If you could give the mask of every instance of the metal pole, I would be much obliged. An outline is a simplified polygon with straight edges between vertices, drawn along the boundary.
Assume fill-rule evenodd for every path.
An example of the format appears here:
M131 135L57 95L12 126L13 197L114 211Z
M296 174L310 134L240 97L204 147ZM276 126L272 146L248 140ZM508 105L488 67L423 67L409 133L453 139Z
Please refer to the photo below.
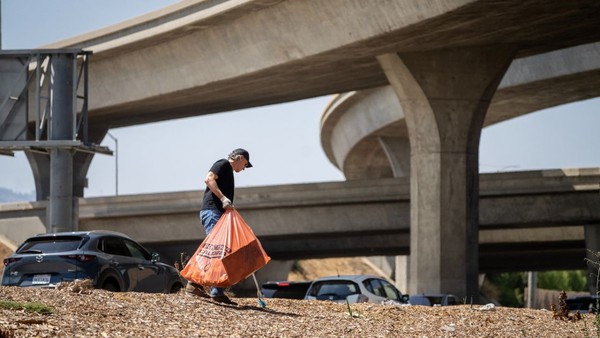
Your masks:
M84 54L82 57L84 76L83 96L84 98L82 110L81 115L82 113L83 125L83 141L86 146L90 144L89 140L88 129L88 96L89 94L88 89L89 77L88 73L89 67L89 54Z
M48 226L51 233L67 231L76 231L78 227L78 212L73 196L73 155L71 149L52 148L50 155L50 180L49 219ZM73 108L73 54L56 54L51 57L51 99L50 140L74 140L73 127L75 118Z
M115 143L115 195L118 196L118 139L115 137L109 132L107 132L107 134Z
M36 115L35 138L36 142L41 140L41 134L40 130L41 124L41 86L40 82L41 78L41 66L42 58L40 54L36 52L36 68L35 99L35 103L34 101Z
M4 49L2 47L2 1L0 0L0 50Z
M529 271L528 274L528 287L527 304L526 304L528 308L534 308L535 304L536 304L537 286L537 272L533 271Z

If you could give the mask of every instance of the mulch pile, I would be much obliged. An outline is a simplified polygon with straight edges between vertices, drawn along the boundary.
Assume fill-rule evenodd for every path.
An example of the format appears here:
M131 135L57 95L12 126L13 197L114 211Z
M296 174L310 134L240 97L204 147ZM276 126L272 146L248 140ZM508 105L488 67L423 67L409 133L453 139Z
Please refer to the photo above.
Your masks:
M30 312L24 308L0 307L0 338L9 337L250 337L475 337L596 337L595 316L590 314L583 315L581 320L571 321L558 318L549 310L540 310L497 307L490 305L465 305L446 307L405 306L368 304L354 304L350 306L322 301L313 301L278 299L266 299L267 307L263 308L259 306L256 298L231 298L239 304L235 306L219 304L180 292L175 294L114 293L102 290L92 289L86 284L62 285L56 289L43 289L8 287L0 287L0 304L10 302L23 305L35 302L40 302L50 307L53 313L45 314Z

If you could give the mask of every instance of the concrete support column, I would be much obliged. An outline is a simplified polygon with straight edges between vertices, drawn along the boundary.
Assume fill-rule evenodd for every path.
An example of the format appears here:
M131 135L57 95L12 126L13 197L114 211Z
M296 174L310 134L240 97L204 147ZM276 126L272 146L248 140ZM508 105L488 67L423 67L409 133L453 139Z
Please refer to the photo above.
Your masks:
M84 197L84 191L87 186L87 175L88 171L93 159L96 154L91 153L78 152L74 154L73 163L73 192L74 196L79 197ZM92 143L100 144L102 140L103 136L98 138L90 138ZM106 130L103 130L102 136L106 134Z
M50 193L50 156L47 154L42 154L37 152L25 151L26 156L32 170L36 191L36 200L41 201L49 199ZM84 191L87 181L87 173L95 155L94 153L78 152L73 155L73 176L72 180L74 197L84 197ZM89 139L91 143L100 144L107 132L106 128L89 129Z
M52 148L50 152L50 191L48 215L48 222L49 232L74 231L78 229L78 211L77 200L73 195L73 151L69 149ZM51 61L51 79L52 83L51 98L51 114L49 128L50 140L75 140L75 118L74 75L75 67L73 54L56 54Z
M394 177L405 177L410 175L410 144L407 137L396 137L392 138L388 137L380 137L379 142L384 151L392 169ZM395 284L402 293L407 293L408 287L408 281L410 272L408 268L409 256L394 256L394 280Z
M537 272L533 271L529 271L528 274L528 289L526 301L526 307L529 308L535 308L537 303Z
M378 139L381 146L384 151L392 169L393 175L395 177L406 177L410 175L410 144L408 138L398 137L393 138L387 137L379 137Z
M586 253L586 258L589 260L588 265L589 287L590 294L596 295L598 291L598 282L600 278L600 225L585 225L584 230Z
M408 277L410 269L410 263L409 256L395 256L395 274L394 278L395 282L395 286L403 293L408 293Z
M450 293L478 301L478 152L480 135L487 108L497 87L514 55L515 48L503 46L488 47L470 47L422 52L381 55L378 60L397 95L406 117L411 150L411 215L410 270L408 291L412 293L433 292Z
M31 151L24 151L25 154L28 160L30 167L32 171L36 190L36 200L41 201L48 200L50 195L50 155Z

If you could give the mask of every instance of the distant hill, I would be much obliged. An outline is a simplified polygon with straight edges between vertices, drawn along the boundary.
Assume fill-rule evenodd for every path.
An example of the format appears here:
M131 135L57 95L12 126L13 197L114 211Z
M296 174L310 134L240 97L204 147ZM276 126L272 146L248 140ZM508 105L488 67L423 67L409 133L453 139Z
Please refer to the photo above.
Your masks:
M35 192L27 193L17 193L10 190L9 189L0 187L0 203L16 202L25 201L35 201Z

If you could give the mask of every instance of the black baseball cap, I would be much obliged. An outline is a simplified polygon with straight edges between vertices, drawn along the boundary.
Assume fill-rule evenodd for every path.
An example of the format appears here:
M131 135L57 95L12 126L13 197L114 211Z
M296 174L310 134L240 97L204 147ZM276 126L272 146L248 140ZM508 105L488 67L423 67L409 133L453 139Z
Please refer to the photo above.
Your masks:
M231 155L243 155L248 162L246 166L246 168L248 168L253 167L251 163L250 162L250 158L249 154L247 150L241 148L237 148L232 151Z

